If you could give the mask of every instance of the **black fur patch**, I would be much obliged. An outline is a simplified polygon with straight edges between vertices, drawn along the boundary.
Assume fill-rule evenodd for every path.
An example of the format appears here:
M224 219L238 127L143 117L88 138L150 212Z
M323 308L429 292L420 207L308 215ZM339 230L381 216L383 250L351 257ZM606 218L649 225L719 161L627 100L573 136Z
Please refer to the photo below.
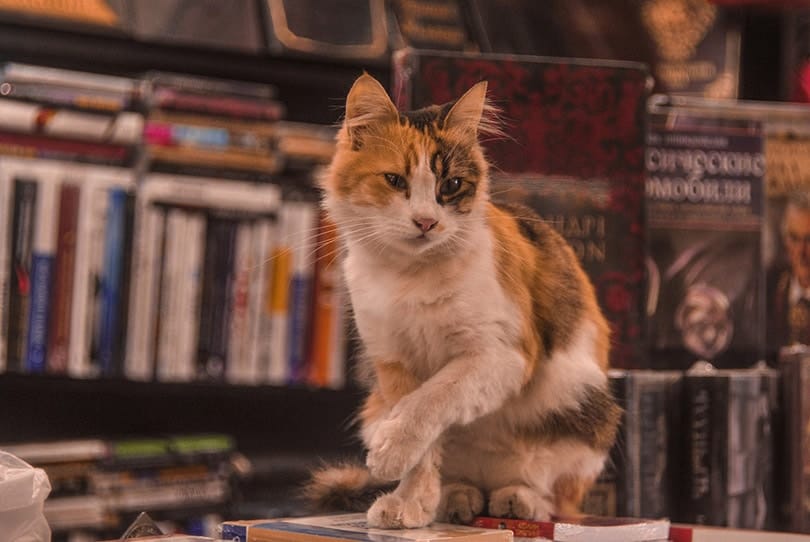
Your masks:
M427 131L433 133L437 128L442 129L447 115L455 102L451 102L438 106L431 106L417 110L400 113L400 124L406 123L421 131Z
M622 410L609 392L600 388L589 386L577 407L549 413L532 426L521 428L521 435L528 438L542 440L557 440L563 438L568 438L581 441L597 450L608 450L613 445Z

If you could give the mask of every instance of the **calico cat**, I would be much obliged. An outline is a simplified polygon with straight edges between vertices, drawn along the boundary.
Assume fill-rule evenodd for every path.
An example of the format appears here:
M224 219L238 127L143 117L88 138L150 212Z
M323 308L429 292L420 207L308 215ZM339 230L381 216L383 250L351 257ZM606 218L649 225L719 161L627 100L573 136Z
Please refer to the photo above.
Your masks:
M344 123L338 136L336 153L322 180L324 204L347 250L342 266L363 351L369 393L360 414L361 437L368 451L366 466L330 467L314 473L307 491L316 504L329 505L387 481L399 481L394 490L377 498L367 512L369 526L386 528L421 527L435 520L469 522L478 514L536 519L576 512L586 491L601 470L614 438L621 412L607 389L609 330L597 304L593 288L567 243L526 208L493 204L488 197L488 166L478 138L495 130L483 81L454 102L400 114L376 79L364 73L348 93Z

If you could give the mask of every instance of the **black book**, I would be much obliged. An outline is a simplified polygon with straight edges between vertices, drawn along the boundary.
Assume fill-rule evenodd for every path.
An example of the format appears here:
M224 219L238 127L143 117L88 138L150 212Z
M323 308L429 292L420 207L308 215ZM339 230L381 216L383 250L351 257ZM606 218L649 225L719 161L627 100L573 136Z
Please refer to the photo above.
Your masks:
M29 320L33 239L36 217L36 205L38 188L36 180L19 178L14 180L13 211L12 227L9 311L8 350L7 371L24 371L27 327Z

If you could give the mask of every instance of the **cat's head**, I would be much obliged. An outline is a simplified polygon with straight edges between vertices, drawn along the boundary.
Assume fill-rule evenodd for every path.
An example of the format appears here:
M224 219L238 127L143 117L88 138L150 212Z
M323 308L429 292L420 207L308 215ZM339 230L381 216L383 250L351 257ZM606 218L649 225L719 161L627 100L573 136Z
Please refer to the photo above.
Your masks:
M365 73L354 84L347 97L344 122L338 136L337 151L322 181L325 194L325 206L347 240L366 245L381 253L421 256L460 249L470 244L469 231L481 225L488 196L488 166L478 140L479 134L496 131L490 113L493 109L486 101L486 82L477 83L455 102L402 113L398 111L379 82Z

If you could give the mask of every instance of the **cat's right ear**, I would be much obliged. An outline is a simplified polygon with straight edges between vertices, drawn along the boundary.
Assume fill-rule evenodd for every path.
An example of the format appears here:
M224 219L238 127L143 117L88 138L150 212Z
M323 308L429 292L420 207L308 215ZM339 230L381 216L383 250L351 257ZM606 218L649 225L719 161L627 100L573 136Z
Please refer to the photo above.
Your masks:
M359 148L362 144L362 134L370 124L387 121L396 121L399 117L399 113L396 107L390 99L383 86L371 75L364 73L354 83L347 96L345 118L344 123L351 139L353 148Z

